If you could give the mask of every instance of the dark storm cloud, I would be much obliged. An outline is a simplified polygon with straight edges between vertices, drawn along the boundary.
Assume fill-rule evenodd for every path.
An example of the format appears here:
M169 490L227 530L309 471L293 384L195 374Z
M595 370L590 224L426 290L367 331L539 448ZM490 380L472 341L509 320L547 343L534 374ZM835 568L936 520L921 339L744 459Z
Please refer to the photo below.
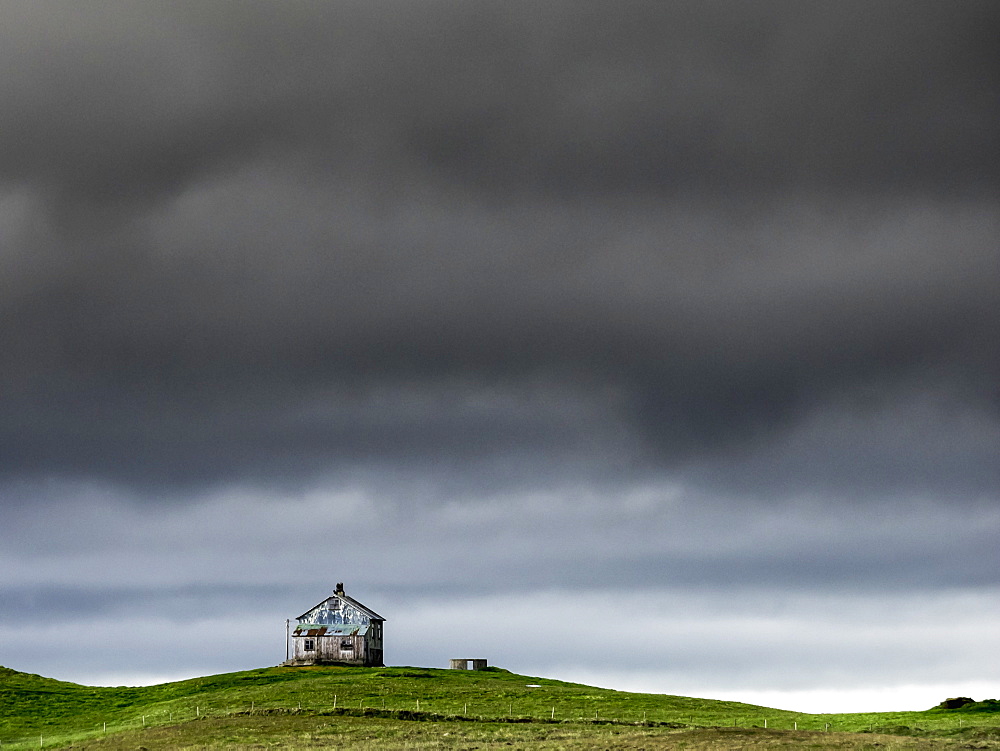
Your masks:
M755 445L849 394L878 406L916 383L935 399L996 420L997 261L997 9L993 3L758 4L430 3L376 4L12 4L5 7L0 147L4 412L0 440L4 477L91 476L147 488L284 480L372 464L480 474L504 482L590 466L595 475L621 474ZM872 450L887 461L903 440L894 434Z
M49 3L38 7L8 6L5 100L14 127L5 128L4 172L14 179L39 182L78 201L131 200L182 188L189 180L273 150L308 155L317 172L356 170L368 163L391 189L417 172L508 191L541 190L565 193L764 189L785 185L820 188L897 186L947 192L977 181L996 183L996 9L987 2L842 4L835 8L816 3L702 3L696 9L677 3L546 3L446 2L306 5L213 2L142 5Z

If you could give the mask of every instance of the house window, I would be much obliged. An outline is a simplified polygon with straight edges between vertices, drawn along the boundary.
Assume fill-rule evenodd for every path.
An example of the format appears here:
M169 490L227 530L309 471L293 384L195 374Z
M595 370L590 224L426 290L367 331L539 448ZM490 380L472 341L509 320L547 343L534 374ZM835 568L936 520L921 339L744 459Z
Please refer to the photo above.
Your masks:
M343 651L353 651L353 641L346 639L341 641L340 649Z
M315 639L305 639L303 643L303 651L315 651Z

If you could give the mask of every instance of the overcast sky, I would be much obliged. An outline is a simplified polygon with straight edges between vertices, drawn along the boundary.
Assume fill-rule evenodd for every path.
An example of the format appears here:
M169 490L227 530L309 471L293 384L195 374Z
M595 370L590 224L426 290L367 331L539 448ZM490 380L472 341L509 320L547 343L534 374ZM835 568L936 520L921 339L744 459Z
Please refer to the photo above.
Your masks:
M733 699L807 710L923 708L960 693L1000 696L1000 324L1000 6L992 0L607 2L514 0L275 2L9 2L0 29L0 665L83 682L143 682L257 667L283 660L284 619L304 612L343 580L349 593L386 617L386 661L446 667L449 657L475 656L530 675L573 678L611 687Z

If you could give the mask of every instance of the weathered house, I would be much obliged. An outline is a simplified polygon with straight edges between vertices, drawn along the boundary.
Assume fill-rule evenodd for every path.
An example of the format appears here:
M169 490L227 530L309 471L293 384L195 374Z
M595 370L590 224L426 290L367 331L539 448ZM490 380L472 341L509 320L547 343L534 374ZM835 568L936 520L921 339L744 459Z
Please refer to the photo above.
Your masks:
M342 663L367 666L383 666L383 618L372 610L345 594L343 583L338 583L333 594L297 618L298 623L291 635L291 653L287 664L298 665Z

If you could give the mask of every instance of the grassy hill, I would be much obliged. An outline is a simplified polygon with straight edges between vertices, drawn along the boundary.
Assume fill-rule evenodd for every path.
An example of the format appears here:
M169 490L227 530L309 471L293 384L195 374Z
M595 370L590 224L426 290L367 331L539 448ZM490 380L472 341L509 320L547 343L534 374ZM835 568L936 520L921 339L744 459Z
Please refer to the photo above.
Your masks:
M744 747L877 748L1000 748L1000 714L978 705L953 710L839 715L811 715L738 703L665 695L627 693L542 678L517 675L500 669L478 672L419 668L273 667L144 687L89 687L0 668L0 749L55 748L129 749L190 748L487 748L512 745L539 748L740 748Z

